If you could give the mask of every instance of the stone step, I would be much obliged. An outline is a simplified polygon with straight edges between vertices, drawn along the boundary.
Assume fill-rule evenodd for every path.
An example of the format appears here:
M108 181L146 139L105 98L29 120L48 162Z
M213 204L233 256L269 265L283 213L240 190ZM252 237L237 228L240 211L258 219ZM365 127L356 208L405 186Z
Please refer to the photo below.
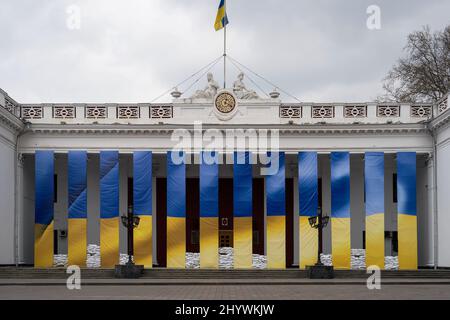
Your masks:
M143 274L143 278L173 279L184 279L188 278L203 279L231 279L262 278L285 279L306 278L307 274L305 270L290 269L284 270L215 270L193 269L186 270L174 269L146 269ZM0 279L30 279L35 278L39 279L52 278L59 279L68 277L64 268L45 269L23 268L16 268L6 267L0 269ZM385 278L418 278L422 279L429 278L437 279L435 278L450 279L450 270L426 270L410 271L403 270L399 271L382 271L381 275ZM114 269L82 269L82 277L89 279L93 279L110 278L114 277ZM335 270L335 277L344 279L353 278L367 278L368 274L363 270Z

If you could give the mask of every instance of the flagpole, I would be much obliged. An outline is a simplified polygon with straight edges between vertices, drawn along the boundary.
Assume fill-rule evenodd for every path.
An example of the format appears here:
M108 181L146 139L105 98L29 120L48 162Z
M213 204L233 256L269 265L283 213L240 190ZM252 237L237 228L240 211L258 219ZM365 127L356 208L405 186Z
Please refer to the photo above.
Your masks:
M223 55L224 59L224 89L226 89L226 25L225 23L224 30L224 51ZM226 15L226 0L224 0L224 1L225 17Z
M224 61L224 89L226 89L226 26L224 26L224 55L223 53Z

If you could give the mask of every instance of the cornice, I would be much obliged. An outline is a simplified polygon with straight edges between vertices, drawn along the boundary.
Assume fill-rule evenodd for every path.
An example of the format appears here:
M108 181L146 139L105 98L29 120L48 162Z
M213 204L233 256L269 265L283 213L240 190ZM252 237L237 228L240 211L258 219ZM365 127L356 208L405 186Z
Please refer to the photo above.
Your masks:
M431 120L430 119L429 125L430 129L434 131L440 128L450 122L450 109L447 109L447 110Z
M13 133L16 134L23 130L25 126L24 122L13 114L4 108L0 106L0 122L2 126L6 128Z
M356 134L418 134L429 133L425 123L417 124L313 124L284 124L262 125L233 125L229 124L215 125L202 124L202 130L212 129L216 129L221 131L237 129L272 130L279 130L279 133L285 135L305 135ZM194 132L194 125L190 124L184 124L176 125L168 124L164 125L132 124L105 124L73 125L39 124L32 124L29 129L30 133L34 134L55 135L70 135L74 134L93 135L166 135L173 133L175 129L183 129Z

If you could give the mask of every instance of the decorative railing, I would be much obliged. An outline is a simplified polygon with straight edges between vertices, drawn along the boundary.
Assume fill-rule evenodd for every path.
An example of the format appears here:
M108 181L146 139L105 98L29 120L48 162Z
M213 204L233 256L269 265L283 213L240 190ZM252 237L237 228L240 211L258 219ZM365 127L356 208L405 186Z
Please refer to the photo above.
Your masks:
M300 119L324 122L335 122L341 120L345 122L357 122L361 121L366 122L373 120L377 122L407 121L409 119L413 122L418 122L424 119L430 119L433 115L433 104L378 104L374 103L356 104L313 104L301 103L299 104L283 104L279 106L279 118L284 119Z
M449 109L448 95L436 104L397 104L355 103L341 104L337 103L317 104L319 103L263 104L240 103L239 107L243 110L236 119L242 123L267 123L288 123L416 123L429 119L442 113ZM212 119L210 109L214 107L206 103L195 105L181 103L175 104L150 104L146 103L136 104L24 104L20 105L6 95L5 100L5 108L24 120L40 123L98 123L146 123L146 119L167 123L189 123L197 120L206 122Z
M449 105L449 98L448 100L449 94L448 94L442 98L437 104L437 113L440 114L444 112L450 108Z
M13 114L18 117L20 117L20 105L8 96L5 96L5 104L4 108Z
M124 105L108 104L88 104L82 105L72 104L23 104L20 108L20 117L27 120L52 119L66 120L67 119L93 119L91 120L106 119L131 120L134 119L169 119L173 118L173 106L169 104L159 104L155 105L145 104L128 104ZM47 111L51 111L51 117Z

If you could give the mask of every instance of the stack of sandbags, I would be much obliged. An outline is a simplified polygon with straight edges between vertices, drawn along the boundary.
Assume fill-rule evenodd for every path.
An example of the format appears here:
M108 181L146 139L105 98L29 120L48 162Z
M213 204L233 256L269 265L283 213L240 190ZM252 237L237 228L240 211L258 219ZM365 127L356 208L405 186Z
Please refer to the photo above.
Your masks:
M56 267L67 267L68 259L68 258L67 254L55 254L54 257L53 262L53 266Z
M253 268L258 269L266 269L267 267L267 258L265 255L253 254L252 255L252 260Z
M219 268L222 269L233 269L233 248L231 247L222 247L220 248L219 249Z
M351 269L356 270L365 270L366 266L365 250L363 249L351 249Z
M100 246L95 244L89 244L87 247L87 251L86 266L89 268L99 268L101 263L100 254Z
M128 254L120 253L119 262L120 265L125 265L128 261ZM134 258L135 257L131 256L132 261L134 262Z
M398 270L399 266L398 261L398 256L386 256L385 259L385 270Z
M320 254L320 260L323 265L327 266L331 266L332 264L332 255L330 254L322 254L324 253Z
M186 252L186 268L191 269L199 269L200 267L200 253L198 253Z

